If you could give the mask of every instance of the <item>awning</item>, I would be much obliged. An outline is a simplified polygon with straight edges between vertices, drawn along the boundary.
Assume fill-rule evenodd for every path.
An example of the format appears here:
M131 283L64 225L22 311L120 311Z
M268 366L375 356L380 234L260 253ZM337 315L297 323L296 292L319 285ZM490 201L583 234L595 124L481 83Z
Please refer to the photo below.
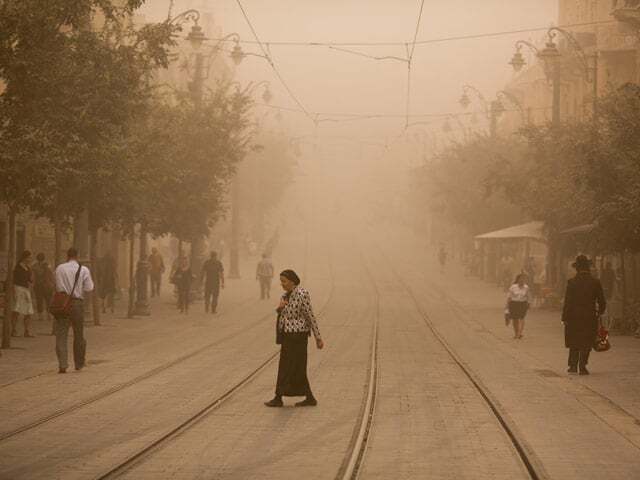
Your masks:
M578 226L568 229L562 231L559 233L563 235L586 234L591 233L597 226L596 222L591 224L587 224Z
M484 240L517 239L531 239L543 241L546 241L546 237L543 231L544 222L538 221L534 221L523 224L479 235L474 238L477 240Z

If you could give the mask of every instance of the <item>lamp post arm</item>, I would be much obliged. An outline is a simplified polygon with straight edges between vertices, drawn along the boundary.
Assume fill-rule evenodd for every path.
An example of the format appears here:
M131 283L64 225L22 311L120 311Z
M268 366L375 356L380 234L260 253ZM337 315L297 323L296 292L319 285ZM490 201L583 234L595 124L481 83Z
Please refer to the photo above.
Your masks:
M168 20L168 23L172 25L175 24L179 24L185 21L192 21L197 24L200 19L200 12L194 9L190 9L183 12Z
M522 46L526 46L537 54L541 52L540 51L539 48L532 43L528 41L524 40L518 40L515 45L517 50L521 50Z
M484 110L488 119L490 117L490 113L489 104L484 96L480 91L480 90L473 86L466 83L463 87L463 92L468 93L466 92L472 91L481 102Z
M587 79L590 83L592 81L591 72L587 58L586 54L583 48L574 36L569 32L561 28L557 27L552 27L548 30L548 34L551 39L554 35L554 31L560 34L566 39L573 49L584 70Z

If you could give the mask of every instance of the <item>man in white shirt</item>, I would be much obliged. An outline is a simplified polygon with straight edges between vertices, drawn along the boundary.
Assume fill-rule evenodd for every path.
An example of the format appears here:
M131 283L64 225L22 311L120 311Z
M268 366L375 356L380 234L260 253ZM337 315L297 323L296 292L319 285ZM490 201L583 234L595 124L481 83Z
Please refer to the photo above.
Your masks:
M67 344L69 325L73 328L74 336L73 349L75 370L81 370L85 365L86 342L83 331L84 321L84 307L83 303L85 292L93 292L94 286L89 269L85 266L81 266L77 260L78 254L77 250L72 247L67 252L68 261L59 265L55 270L56 291L66 293L71 296L71 312L69 317L56 317L56 352L59 364L59 373L66 373L68 362Z

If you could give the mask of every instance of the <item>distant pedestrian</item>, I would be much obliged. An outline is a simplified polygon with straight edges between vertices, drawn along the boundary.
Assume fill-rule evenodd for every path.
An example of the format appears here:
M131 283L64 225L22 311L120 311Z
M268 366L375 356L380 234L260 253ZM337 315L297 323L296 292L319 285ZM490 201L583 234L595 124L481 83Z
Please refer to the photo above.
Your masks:
M266 299L270 298L270 292L272 281L274 274L274 268L271 261L265 252L262 256L262 260L258 263L256 271L256 279L259 281L261 294L261 299Z
M172 282L176 287L178 295L178 308L181 313L187 314L189 309L191 287L194 276L190 267L188 259L185 256L180 257L180 262L172 276Z
M150 270L151 290L151 297L159 296L161 287L162 277L165 271L165 267L162 255L158 252L157 248L153 247L151 255L149 257Z
M527 278L526 274L518 274L513 284L509 287L506 300L505 313L512 323L514 332L514 339L522 339L523 336L524 322L529 306L530 300L530 289L526 282Z
M217 310L220 288L224 289L224 269L222 264L218 258L216 252L211 252L210 257L203 265L201 275L201 280L204 279L204 289L205 311L207 314L210 310L214 315Z
M106 313L108 307L110 312L114 314L114 298L117 291L117 283L118 279L117 270L115 259L111 253L107 252L99 261L97 267L98 291L102 306L102 312Z
M606 312L606 301L601 282L590 274L591 261L585 256L580 254L572 265L576 270L576 276L568 280L564 300L562 319L565 329L565 346L569 349L568 366L568 373L577 373L579 368L580 375L588 375L587 364L597 333L600 316Z
M613 296L615 291L616 281L616 274L614 270L610 261L607 261L605 267L602 272L601 277L601 281L605 296L606 300L609 301Z
M12 336L17 337L17 326L20 316L22 316L24 325L24 337L32 338L31 327L31 317L34 313L33 304L31 293L31 288L33 284L33 274L31 269L32 255L30 251L26 250L20 255L18 262L13 271L13 296L14 302L13 306L12 329Z
M93 291L94 285L89 269L78 262L78 251L74 248L70 248L67 252L68 261L57 266L55 273L56 283L56 291L65 293L71 297L71 310L68 317L58 316L56 320L56 352L59 364L59 373L66 373L68 366L68 332L70 325L73 330L73 353L75 370L80 370L85 366L86 352L86 341L84 337L84 299L85 293Z
M277 309L276 337L281 346L275 395L273 399L264 404L269 407L283 407L282 396L306 396L305 400L296 403L295 407L312 406L317 405L317 401L312 393L307 376L307 348L308 338L313 332L318 350L322 349L324 344L313 312L309 292L300 286L300 279L293 270L284 270L280 275L280 282L285 292Z
M444 246L441 245L438 254L438 259L440 267L440 273L444 273L446 265L447 259L448 254L444 247Z
M53 272L48 263L46 262L44 253L38 253L36 256L36 262L32 267L34 283L33 286L36 302L36 310L41 320L49 320L50 316L48 309L51 300L55 289L55 277ZM52 328L51 335L55 334L55 322L52 322Z

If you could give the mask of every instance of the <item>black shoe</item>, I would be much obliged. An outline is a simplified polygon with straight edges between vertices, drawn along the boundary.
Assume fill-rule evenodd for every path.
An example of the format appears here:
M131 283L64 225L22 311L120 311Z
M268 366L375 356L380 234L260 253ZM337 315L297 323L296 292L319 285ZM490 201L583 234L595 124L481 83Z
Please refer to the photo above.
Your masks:
M271 400L267 402L264 402L264 405L268 407L283 407L283 402L281 398L276 397Z
M586 367L582 367L581 369L580 367L579 375L589 375L590 373L587 369Z
M83 369L85 365L83 364L81 365L75 366L75 370L78 371L82 370Z
M317 406L317 400L313 397L309 397L304 400L296 403L295 404L296 407Z
M577 367L573 366L572 366L568 368L567 372L571 374L579 373L578 372Z
M59 368L59 369L58 373L61 374L65 374L66 372L66 368Z

